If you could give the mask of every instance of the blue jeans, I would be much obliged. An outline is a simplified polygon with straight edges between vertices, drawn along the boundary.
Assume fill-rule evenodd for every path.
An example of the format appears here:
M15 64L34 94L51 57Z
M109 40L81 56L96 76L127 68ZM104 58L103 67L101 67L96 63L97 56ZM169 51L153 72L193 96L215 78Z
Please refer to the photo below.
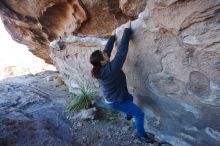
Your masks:
M136 133L137 131L138 136L143 137L145 132L144 127L144 113L137 105L133 103L133 97L131 96L129 96L129 99L119 103L120 102L116 102L108 104L111 108L124 113L128 115L132 115L134 119L134 123L136 128Z

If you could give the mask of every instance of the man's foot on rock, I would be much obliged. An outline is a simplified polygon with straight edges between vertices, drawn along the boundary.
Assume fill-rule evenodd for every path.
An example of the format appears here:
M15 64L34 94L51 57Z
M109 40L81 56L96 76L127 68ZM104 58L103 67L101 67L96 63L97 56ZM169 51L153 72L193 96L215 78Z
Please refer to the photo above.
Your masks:
M130 121L133 117L134 116L128 115L126 116L126 120Z
M151 139L155 140L153 139L155 139L155 135L154 134L149 132L145 132L145 135Z
M147 143L154 143L155 141L156 140L149 138L151 137L147 137L149 136L145 133L145 135L143 137L139 136L137 136L140 141Z

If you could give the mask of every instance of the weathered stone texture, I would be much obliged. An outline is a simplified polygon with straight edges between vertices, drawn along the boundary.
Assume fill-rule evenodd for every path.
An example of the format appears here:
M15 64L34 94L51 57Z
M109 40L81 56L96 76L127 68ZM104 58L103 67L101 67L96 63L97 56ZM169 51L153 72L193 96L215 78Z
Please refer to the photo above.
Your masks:
M138 14L144 10L146 6L147 2L147 0L119 0L119 6L123 13L126 15L134 18L138 16Z
M0 137L0 146L11 145L52 145L57 146L61 145L66 146L75 145L79 145L74 139L73 135L71 131L71 123L66 117L64 112L65 108L67 102L65 98L68 94L68 92L63 90L64 83L57 85L55 80L59 79L59 74L56 72L47 71L47 72L38 73L36 76L30 75L23 76L5 79L0 81ZM47 80L48 77L51 80Z

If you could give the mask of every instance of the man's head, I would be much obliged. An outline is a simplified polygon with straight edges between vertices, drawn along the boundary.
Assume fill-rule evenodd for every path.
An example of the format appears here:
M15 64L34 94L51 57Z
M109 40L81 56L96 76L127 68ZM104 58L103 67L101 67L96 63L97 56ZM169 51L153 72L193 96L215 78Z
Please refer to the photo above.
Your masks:
M99 73L100 73L101 66L107 64L109 62L109 58L107 54L99 50L97 50L93 52L90 57L90 62L93 66L93 67L91 71L93 77L98 78Z
M100 50L97 50L93 52L90 57L90 63L94 66L99 66L107 64L109 62L109 58L107 54L107 53L104 52Z

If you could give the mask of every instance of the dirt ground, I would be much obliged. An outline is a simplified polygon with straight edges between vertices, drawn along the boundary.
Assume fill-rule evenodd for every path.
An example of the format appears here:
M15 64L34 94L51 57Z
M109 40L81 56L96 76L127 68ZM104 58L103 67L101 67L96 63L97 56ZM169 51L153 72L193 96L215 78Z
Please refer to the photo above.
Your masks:
M122 114L112 110L104 109L99 109L98 112L98 116L96 120L83 120L73 119L69 118L72 124L72 131L74 136L74 140L82 146L149 146L149 144L143 143L136 137L134 128L133 121L127 121L124 116Z

